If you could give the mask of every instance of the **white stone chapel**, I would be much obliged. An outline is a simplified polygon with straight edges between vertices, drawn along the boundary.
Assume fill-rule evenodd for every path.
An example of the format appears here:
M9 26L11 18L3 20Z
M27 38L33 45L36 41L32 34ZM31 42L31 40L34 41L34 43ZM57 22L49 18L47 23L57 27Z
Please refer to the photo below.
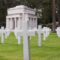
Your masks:
M23 21L27 21L28 29L38 28L37 27L37 16L35 14L36 11L33 9L23 5L20 5L12 8L10 8L7 10L6 23L6 28L11 29L16 29L14 28L22 29L23 25Z

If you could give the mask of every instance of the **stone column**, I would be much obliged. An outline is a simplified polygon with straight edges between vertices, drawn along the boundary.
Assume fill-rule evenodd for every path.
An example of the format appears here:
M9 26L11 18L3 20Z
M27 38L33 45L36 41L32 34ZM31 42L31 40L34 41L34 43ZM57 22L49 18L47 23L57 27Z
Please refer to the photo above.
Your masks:
M31 24L32 26L32 21L30 16L30 23L29 21L30 25L30 29L32 29Z
M31 18L31 21L32 25L31 26L33 30L33 18Z
M11 18L11 29L13 29L13 22Z
M10 18L7 18L6 23L6 28L9 29L10 29L10 23L11 25L10 20Z
M34 26L36 29L36 21L34 17Z
M17 26L19 30L20 28L20 24L21 26L20 21L20 16L18 19Z
M10 18L10 29L12 29L12 18Z
M33 17L33 28L35 28L35 21Z
M14 18L15 22L15 27L14 30L16 27L16 18Z
M36 29L37 27L37 19L36 17L35 24Z

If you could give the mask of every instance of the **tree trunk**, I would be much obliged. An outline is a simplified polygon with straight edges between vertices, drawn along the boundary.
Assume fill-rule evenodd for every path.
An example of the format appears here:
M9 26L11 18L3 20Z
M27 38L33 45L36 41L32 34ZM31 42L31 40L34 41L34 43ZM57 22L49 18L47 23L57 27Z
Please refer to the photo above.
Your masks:
M58 10L58 15L59 27L60 25L60 0L57 0L57 2L58 8L57 6Z
M52 27L54 33L55 31L56 25L56 21L55 17L56 15L56 11L55 0L53 0L52 3L52 18L53 22Z

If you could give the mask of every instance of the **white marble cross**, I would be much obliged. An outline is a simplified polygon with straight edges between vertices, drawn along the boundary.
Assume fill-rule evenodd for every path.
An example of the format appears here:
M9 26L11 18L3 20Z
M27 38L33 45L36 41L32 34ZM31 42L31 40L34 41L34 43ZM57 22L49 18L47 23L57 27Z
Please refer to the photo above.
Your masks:
M43 37L44 35L43 40L47 40L46 39L49 35L51 31L52 30L47 27L44 27L42 31L43 33Z
M60 27L57 27L56 30L57 36L60 37Z
M22 36L17 36L18 44L21 44Z
M21 44L22 36L17 35L18 32L16 32L17 30L21 30L17 28L18 29L14 29L16 30L14 33L16 38L17 38L18 42L18 44Z
M24 39L23 44L23 48L24 56L24 60L30 60L30 41L29 43L30 39L29 41L29 36L34 36L35 35L35 31L34 30L32 31L33 30L28 30L27 27L27 22L22 23L25 24L23 26L23 30L22 30L18 32L17 31L17 36L23 36Z
M42 27L43 26L39 25L37 30L37 28L32 29L37 32L38 36L38 46L41 47L42 45Z
M0 29L1 35L1 43L4 44L5 39L5 35L3 29L4 31L4 27L1 27L1 31Z
M10 32L6 31L7 30L3 28L5 27L1 27L0 32L1 40L1 42L3 45L5 41L5 37L6 38L9 36Z
M47 33L46 31L46 27L43 27L42 31L43 33L43 40L46 40L46 34L47 36L46 32Z
M10 30L6 28L3 30L5 30L4 34L5 32L5 38L7 38L10 34L11 32L7 30Z
M40 24L38 27L38 32L37 30L38 36L38 46L41 47L42 45L42 26Z

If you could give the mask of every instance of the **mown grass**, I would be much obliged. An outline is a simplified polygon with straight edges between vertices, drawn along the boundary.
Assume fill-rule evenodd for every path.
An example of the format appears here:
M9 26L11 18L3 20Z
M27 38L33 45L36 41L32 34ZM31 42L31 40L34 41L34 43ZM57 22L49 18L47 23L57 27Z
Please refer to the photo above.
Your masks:
M32 37L32 39L30 40L30 51L31 53L30 54L31 54L31 60L60 60L60 38L59 38L56 36L56 33L51 33L50 36L46 39L46 41L43 40L42 42L42 47L38 47L38 36L36 35L35 37ZM22 43L19 45L17 44L17 40L12 32L11 35L5 40L5 44L2 44L0 43L0 60L23 60L23 40ZM0 39L1 40L1 39ZM0 42L1 42L1 41Z

